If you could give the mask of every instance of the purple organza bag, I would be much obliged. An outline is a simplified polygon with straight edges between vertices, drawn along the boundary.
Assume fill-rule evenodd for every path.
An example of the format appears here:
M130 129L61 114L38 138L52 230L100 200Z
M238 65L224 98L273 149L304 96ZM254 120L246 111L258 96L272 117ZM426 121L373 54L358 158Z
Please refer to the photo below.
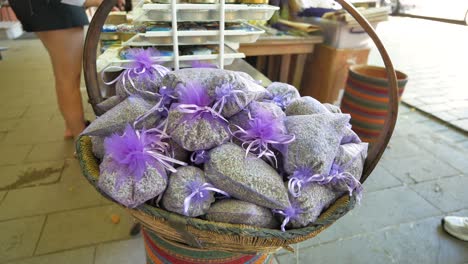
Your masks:
M167 125L169 133L174 141L185 149L191 151L203 150L210 149L229 140L230 135L227 126L227 121L211 107L213 102L205 87L198 83L192 82L185 85L179 85L176 90L179 92L178 104L172 104L169 114Z
M285 83L277 82L273 82L267 87L267 91L271 94L270 95L267 100L274 103L284 110L290 103L292 101L301 97L297 89L293 86Z
M168 144L163 142L168 136L160 131L154 129L139 131L133 129L129 124L125 129L122 135L115 134L105 139L105 153L104 158L100 166L100 175L98 183L99 188L115 200L124 205L133 208L138 206L146 201L154 198L159 195L166 189L167 181L166 169L172 171L176 171L171 164L174 163L184 165L184 163L176 160L167 156Z
M251 120L257 117L261 118L266 115L270 118L278 120L278 123L283 122L286 115L284 113L280 107L273 103L269 102L265 102L253 101L244 109L235 115L230 118L229 119L230 124L242 127L242 128L246 129L250 126L249 123Z
M287 189L284 186L282 178L276 171L264 161L251 154L245 155L245 150L238 146L232 143L226 143L217 147L210 151L210 160L204 164L205 174L209 181L216 187L225 191L235 198L261 206L273 209L284 209L290 206L287 193Z
M358 144L349 144L341 145L339 152L333 163L330 171L326 175L314 174L312 170L305 168L296 170L290 177L288 184L289 196L292 206L284 210L277 210L276 212L283 216L283 229L287 225L293 228L300 228L314 222L323 210L333 203L337 198L348 192L350 196L355 194L359 203L362 195L362 186L359 180L361 177L367 153L368 143L360 143Z
M140 117L151 111L154 105L148 101L138 97L129 97L123 101L116 106L105 113L92 122L82 133L83 135L98 136L107 136L113 133L118 133L124 130L125 126L130 123L134 123L135 120ZM144 122L138 127L145 124L149 128L151 123L154 124L155 120L146 120L150 123Z
M177 172L172 173L169 178L168 186L162 198L162 206L169 211L191 217L195 217L206 214L211 204L215 201L214 194L219 193L228 196L227 193L214 187L214 186L207 182L203 171L196 167L190 166L178 167Z
M323 210L327 208L340 196L329 187L315 183L304 185L300 196L296 197L290 194L289 195L291 206L283 210L273 210L273 212L277 213L282 220L281 228L284 232L286 227L291 228L299 228L304 227L316 221Z
M346 125L349 122L350 116L345 114L337 114L325 113L322 114L291 116L286 117L285 123L289 134L295 135L295 140L285 146L282 151L284 159L284 168L287 173L292 174L295 170L303 168L309 168L313 170L315 174L325 174L330 171L333 161L339 150L340 143L343 136Z
M279 227L279 223L273 215L271 210L248 202L232 199L224 199L215 202L208 210L205 218L210 221L221 222L235 224L242 224L265 228L275 229Z
M325 103L322 105L326 107L329 112L334 113L342 113L341 109L337 106L332 104L326 103Z
M317 114L328 113L340 114L341 110L336 106L329 104L322 104L314 98L307 96L297 99L292 101L288 106L285 111L287 116L302 115L308 115ZM360 143L361 141L358 135L351 129L351 125L348 123L346 128L344 130L344 134L341 140L341 144L354 143Z
M258 156L256 158L264 158L276 167L277 167L277 159L273 149L279 146L291 143L294 139L294 135L288 135L284 123L285 116L280 107L275 104L267 102L257 102L253 101L244 112L243 110L230 119L231 124L230 128L232 134L246 151L246 156L249 152Z
M319 182L320 184L329 185L333 190L338 192L341 194L347 191L351 196L355 190L356 191L356 195L359 202L361 197L362 187L359 181L362 175L365 160L367 156L368 143L352 143L341 145L339 152L333 163L332 167L329 173L324 179Z
M154 62L154 60L150 57L158 56L159 52L153 48L149 48L147 49L132 49L130 52L129 57L132 61L128 66L120 67L112 66L107 68L106 70L115 69L121 69L125 70L115 79L109 82L104 82L108 85L116 83L116 94L121 98L126 98L127 96L134 95L141 96L147 98L152 98L159 87L161 87L163 77L171 71L167 68Z
M267 96L268 92L247 74L239 72L218 69L202 68L192 68L190 69L183 69L171 72L164 78L163 83L164 86L173 88L182 87L193 82L195 80L208 89L208 94L214 101L213 109L224 117L229 118L244 108L252 101L261 99Z
M317 100L312 97L308 96L304 96L296 99L290 102L290 104L286 107L285 112L287 116L302 115L309 115L322 113L329 112L327 108L321 103Z

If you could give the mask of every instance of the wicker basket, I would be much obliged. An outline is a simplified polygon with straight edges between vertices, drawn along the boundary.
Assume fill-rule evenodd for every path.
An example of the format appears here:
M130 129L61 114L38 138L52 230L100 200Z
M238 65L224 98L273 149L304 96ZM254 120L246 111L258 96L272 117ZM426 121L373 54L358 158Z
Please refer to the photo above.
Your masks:
M164 239L180 245L186 245L200 250L233 252L246 254L267 253L275 252L281 247L291 250L290 245L312 238L328 227L354 207L356 201L354 197L344 196L340 198L323 213L315 223L303 228L284 231L260 228L244 225L230 224L206 221L201 219L186 217L144 204L136 209L127 209L131 214L148 229ZM396 76L393 66L387 53L372 27L347 0L337 0L359 23L366 31L377 46L385 64L391 88L389 94L389 110L385 120L385 124L379 136L369 151L361 181L364 182L377 164L387 145L395 126L398 108L398 102ZM97 46L99 39L100 30L109 12L117 0L105 0L99 8L90 24L86 39L84 55L84 67L85 79L89 98L97 116L103 113L95 106L103 100L98 87L99 81L96 69L96 62ZM99 168L98 161L93 155L90 137L84 136L77 141L77 151L83 172L92 185L97 186L97 180L99 176Z

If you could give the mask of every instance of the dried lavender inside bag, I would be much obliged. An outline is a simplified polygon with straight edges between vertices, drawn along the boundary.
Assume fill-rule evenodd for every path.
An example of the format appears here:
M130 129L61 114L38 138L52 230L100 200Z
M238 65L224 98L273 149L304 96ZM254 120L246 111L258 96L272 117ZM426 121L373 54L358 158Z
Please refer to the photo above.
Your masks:
M135 95L147 98L151 98L162 85L162 78L171 71L165 67L158 64L153 61L152 56L157 56L159 52L155 49L149 48L147 49L132 49L128 56L132 61L129 66L125 68L125 69L118 78L116 82L116 94L121 98L125 98L128 96Z
M322 104L314 98L307 96L294 100L290 103L286 109L286 115L290 116L297 115L307 115L327 113L329 112L331 113L340 114L341 110L336 106L329 104ZM361 141L358 135L351 129L351 125L349 123L344 130L344 134L341 140L341 144L354 143L360 143Z
M289 144L285 146L284 154L284 166L287 173L292 174L296 169L303 168L311 168L315 174L325 174L329 172L334 159L338 152L340 143L347 123L349 122L350 116L343 114L337 114L325 113L323 114L292 116L287 116L285 122L288 133L295 135L295 140Z
M82 133L83 135L98 136L107 136L113 133L118 133L122 131L128 123L132 123L139 117L150 111L153 105L149 102L141 98L137 97L129 97L123 101L116 106L100 116L89 125Z
M291 206L283 210L273 210L280 215L283 222L282 229L286 227L293 228L299 228L304 227L316 221L322 211L330 206L341 194L335 192L329 187L315 183L311 183L303 186L302 191L300 196L296 197L290 194L289 195Z
M211 107L213 101L209 96L205 87L198 83L193 82L177 88L179 94L178 103L171 106L168 118L168 131L174 141L185 149L191 151L210 149L225 142L229 139L229 133L227 127L227 120L214 111Z
M214 186L227 192L233 197L265 207L273 209L283 209L289 207L289 202L286 189L283 184L282 178L276 171L264 161L251 154L246 155L245 150L234 144L230 143L226 143L217 147L210 151L210 160L205 165L204 169L206 176Z
M180 214L192 217L196 217L205 214L215 200L214 195L215 188L208 182L203 171L196 167L190 166L178 167L177 172L172 173L169 178L169 184L162 198L162 204L165 209Z
M274 82L267 87L267 90L270 94L268 101L270 101L274 103L284 110L293 100L300 98L300 95L297 89L293 86L286 83Z
M159 195L166 189L167 181L166 169L173 171L175 170L170 163L174 163L184 165L184 163L167 156L168 144L163 141L168 137L158 130L154 129L139 131L134 129L128 125L122 135L116 134L106 138L104 142L105 150L104 160L100 165L100 175L98 183L99 188L120 203L128 207L135 207Z
M180 85L184 86L191 83L195 80L203 86L207 88L208 95L215 101L215 110L225 117L228 118L237 113L247 106L250 102L264 98L267 94L266 89L255 82L251 77L244 73L218 69L198 68L196 69L182 69L170 73L163 79L163 85L177 89Z
M229 223L236 224L242 224L265 228L278 228L279 224L273 215L271 210L248 202L232 199L223 199L212 204L205 216L206 219L212 221Z

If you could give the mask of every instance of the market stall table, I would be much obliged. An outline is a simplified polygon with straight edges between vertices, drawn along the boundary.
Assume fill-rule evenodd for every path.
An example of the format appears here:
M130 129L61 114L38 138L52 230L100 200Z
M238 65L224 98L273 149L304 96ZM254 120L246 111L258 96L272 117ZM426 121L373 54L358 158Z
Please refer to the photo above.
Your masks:
M292 83L295 87L300 88L303 73L306 59L309 54L313 53L316 44L319 44L323 42L323 37L321 36L295 37L289 36L262 36L257 42L241 44L239 50L247 56L281 56L281 60L277 62L273 57L269 57L268 78L274 79L276 73L275 70L279 65L279 81L284 82ZM265 57L258 57L256 68L260 70L265 67L266 62ZM292 59L294 54L296 56L294 64ZM292 76L292 80L290 80L289 76Z

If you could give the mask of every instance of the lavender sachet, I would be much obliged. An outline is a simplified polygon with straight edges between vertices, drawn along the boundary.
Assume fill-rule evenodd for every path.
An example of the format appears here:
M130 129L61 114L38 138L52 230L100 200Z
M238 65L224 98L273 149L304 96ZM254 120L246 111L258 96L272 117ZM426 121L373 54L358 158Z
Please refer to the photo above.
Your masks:
M173 172L177 171L172 166L173 163L184 165L184 163L176 160L167 155L167 143L163 143L163 139L168 137L161 132L154 129L140 131L133 129L129 124L125 129L122 135L115 134L105 139L105 153L104 158L100 166L100 175L98 183L99 188L115 200L124 205L133 208L161 194L166 189L167 181L166 169Z
M179 94L178 103L172 105L169 114L167 123L168 127L168 131L174 141L186 150L193 151L210 149L227 141L230 138L227 126L227 120L225 119L211 107L213 103L212 98L208 95L206 87L196 82L192 82L185 85L179 85L177 90Z
M303 187L300 195L296 197L289 193L289 195L291 206L283 210L274 210L272 211L279 215L282 221L281 230L285 231L286 227L293 228L299 228L304 227L316 221L322 211L330 206L339 196L339 195L330 188L313 182L305 185Z
M281 147L294 141L294 135L288 134L285 127L284 122L285 115L276 104L265 102L252 102L245 111L239 113L230 119L231 123L231 133L236 140L246 151L246 156L249 152L257 155L257 158L264 158L277 168L277 159L273 149L281 148Z
M277 82L273 82L266 88L269 93L269 97L266 100L274 103L284 110L293 100L300 98L300 95L298 91L294 86L284 83Z
M205 218L210 221L238 224L243 224L257 227L274 229L279 227L279 223L273 215L271 210L248 202L234 199L224 199L218 201L211 205L206 214Z
M367 156L368 143L351 143L349 144L341 145L340 150L332 165L331 169L327 176L322 180L318 182L320 184L328 186L340 195L346 192L348 192L350 196L355 194L359 202L360 201L363 189L359 181L362 175L365 160Z
M196 80L198 83L207 88L208 94L215 102L214 109L227 119L244 108L253 100L259 100L263 98L267 95L266 89L255 82L249 75L239 72L218 69L202 68L192 68L190 69L182 69L170 73L163 79L163 86L170 87L177 89L181 85L183 86Z
M298 228L306 226L316 221L321 212L334 202L340 196L348 192L350 196L355 194L359 202L362 194L362 187L359 181L362 173L365 159L367 155L368 143L360 143L358 144L349 144L341 145L337 156L335 159L329 172L324 174L315 174L312 169L306 168L296 169L289 178L288 184L289 196L291 202L291 206L285 210L275 210L283 219L282 230L287 226L294 228Z
M340 114L341 110L336 106L329 104L322 104L314 98L307 96L305 96L294 100L287 106L285 111L287 116L302 115L308 115L328 113ZM361 141L358 135L351 129L349 122L344 130L343 136L341 140L341 144L354 143L360 143Z
M323 114L291 116L286 117L285 123L288 133L295 135L295 140L285 146L283 151L284 163L284 168L287 173L292 174L296 169L305 168L310 168L317 174L325 174L330 171L333 161L338 152L344 129L349 121L350 115L325 113Z
M266 162L249 153L246 157L244 149L232 143L226 143L217 147L210 151L210 160L204 164L205 174L209 181L216 187L225 191L235 198L261 206L273 209L284 209L290 206L286 188L284 187L282 178L273 167L269 166Z
M127 66L120 68L124 70L115 80L109 82L105 82L107 85L116 83L116 94L121 98L126 98L127 96L134 95L141 96L147 98L152 98L157 89L162 86L162 80L165 75L171 71L167 68L158 64L153 61L152 56L157 56L157 50L150 48L148 49L132 49L129 58L133 61ZM108 68L115 68L115 65Z
M162 198L162 204L164 208L172 212L192 217L196 217L205 214L209 209L211 204L215 201L214 194L219 193L223 195L228 196L226 192L216 188L208 182L202 170L196 167L190 166L179 167L178 170L170 175L168 187Z
M89 125L82 133L83 135L98 136L107 136L113 133L120 132L124 129L127 124L132 123L139 117L142 116L151 111L153 104L148 101L141 98L132 96L127 98L116 106L100 116Z
M289 105L285 108L285 112L287 116L300 115L307 115L323 113L329 112L327 108L321 103L317 100L312 97L308 96L304 96L304 97L297 98L291 101Z

